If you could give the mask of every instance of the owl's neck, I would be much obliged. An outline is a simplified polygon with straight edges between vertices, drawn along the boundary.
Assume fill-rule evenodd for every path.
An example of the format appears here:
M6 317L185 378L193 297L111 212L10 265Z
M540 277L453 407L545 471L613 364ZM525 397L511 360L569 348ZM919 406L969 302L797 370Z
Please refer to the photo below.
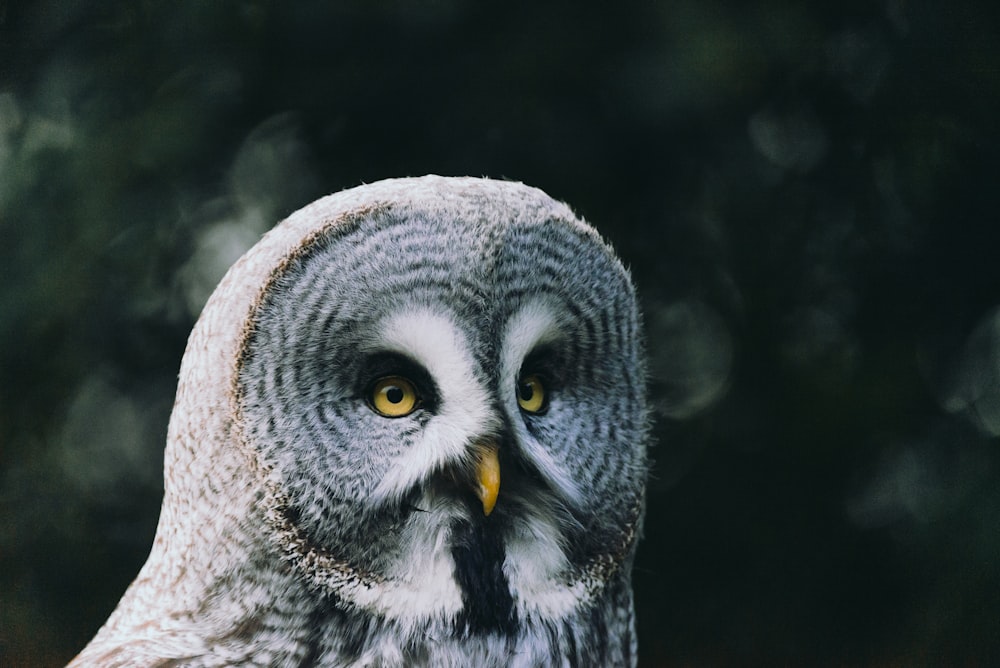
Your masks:
M630 587L620 579L607 589L601 599L558 622L535 617L512 619L504 629L477 630L461 623L433 623L421 628L408 628L396 622L361 612L341 609L334 606L318 609L311 621L313 632L306 644L306 652L320 665L334 664L396 666L425 665L448 666L509 666L574 665L627 666L635 664L635 638Z

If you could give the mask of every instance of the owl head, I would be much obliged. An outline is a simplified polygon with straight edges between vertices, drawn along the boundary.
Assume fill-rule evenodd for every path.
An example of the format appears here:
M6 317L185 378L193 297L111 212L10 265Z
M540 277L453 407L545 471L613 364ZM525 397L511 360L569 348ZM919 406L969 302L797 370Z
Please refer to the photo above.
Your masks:
M230 270L208 303L188 343L168 437L163 511L151 557L94 644L111 652L130 636L161 658L216 656L293 662L312 652L326 662L394 663L517 656L528 662L570 657L634 659L630 569L642 514L647 467L643 353L635 294L628 274L609 247L565 206L522 184L481 179L427 177L379 182L323 198L281 222Z

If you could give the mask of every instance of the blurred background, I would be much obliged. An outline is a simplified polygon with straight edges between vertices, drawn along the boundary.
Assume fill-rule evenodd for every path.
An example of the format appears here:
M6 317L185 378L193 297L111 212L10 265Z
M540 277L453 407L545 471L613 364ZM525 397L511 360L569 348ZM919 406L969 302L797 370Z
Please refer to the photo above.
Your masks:
M0 665L61 666L92 637L146 558L158 517L166 426L185 340L206 298L227 267L276 221L321 195L380 178L431 173L524 180L567 202L609 237L631 268L645 307L656 421L649 509L635 575L642 666L828 665L998 665L1000 651L1000 3L911 0L804 2L696 0L593 2L307 1L0 0Z

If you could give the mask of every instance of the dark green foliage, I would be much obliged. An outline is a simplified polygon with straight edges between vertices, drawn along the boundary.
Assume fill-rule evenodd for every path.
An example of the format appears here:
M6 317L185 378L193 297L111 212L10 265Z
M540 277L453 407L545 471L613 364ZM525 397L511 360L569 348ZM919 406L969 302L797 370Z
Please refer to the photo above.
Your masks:
M641 660L644 665L989 665L998 658L1000 606L1000 135L1000 9L996 2L710 2L608 3L199 2L37 0L0 6L0 665L61 665L97 630L145 558L156 525L166 424L185 339L208 292L231 261L275 221L322 194L386 177L434 173L522 179L568 202L608 236L632 269L645 305L657 424L656 467L635 577Z

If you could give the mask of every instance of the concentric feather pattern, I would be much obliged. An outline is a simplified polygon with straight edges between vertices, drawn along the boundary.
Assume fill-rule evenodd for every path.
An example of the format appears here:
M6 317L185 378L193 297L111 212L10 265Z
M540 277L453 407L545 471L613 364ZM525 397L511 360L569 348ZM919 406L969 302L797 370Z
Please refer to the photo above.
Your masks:
M165 497L151 556L106 624L71 665L451 666L632 665L637 657L630 572L643 513L647 430L643 352L635 294L627 273L608 246L564 205L523 184L484 179L429 177L381 181L322 198L282 221L230 269L205 307L185 350L165 456ZM382 402L408 399L396 415L376 409L372 387L389 388Z

